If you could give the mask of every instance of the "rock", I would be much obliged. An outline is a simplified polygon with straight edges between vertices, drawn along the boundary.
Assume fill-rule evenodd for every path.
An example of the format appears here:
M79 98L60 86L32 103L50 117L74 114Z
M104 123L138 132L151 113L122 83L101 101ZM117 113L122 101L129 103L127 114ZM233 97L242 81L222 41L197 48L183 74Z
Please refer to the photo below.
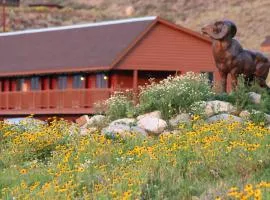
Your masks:
M215 100L213 101L209 101L205 102L204 107L204 111L206 115L207 116L209 117L219 113L232 113L236 111L236 109L231 103L223 101Z
M139 120L146 117L151 117L161 119L161 112L159 111L156 111L148 113L141 115L140 114L137 118L137 120Z
M261 94L259 94L254 92L250 92L248 93L250 101L255 104L260 104L261 100Z
M169 120L169 124L173 127L175 127L179 125L181 123L188 123L192 120L191 119L190 115L186 113L183 113L176 116L177 117L172 118Z
M134 133L140 134L140 135L144 136L148 136L148 133L143 129L137 126L132 126L131 128L131 132Z
M158 135L164 131L167 126L166 120L165 122L164 120L154 117L153 117L147 116L149 117L144 117L139 120L137 124L138 124L139 127L147 131L148 132L155 134L153 135Z
M80 135L83 136L89 135L94 133L98 130L96 129L98 128L92 127L88 128L81 128L80 131Z
M122 124L130 126L134 126L132 125L136 124L136 119L132 118L122 118L124 119L119 119L114 121L110 123L110 126L113 126L118 124Z
M105 123L106 117L102 115L95 115L91 117L87 123L87 126L99 126L99 127L103 125Z
M87 124L90 120L89 116L88 115L84 115L80 117L75 120L76 123L81 127Z
M225 114L219 114L211 117L206 120L209 123L213 123L223 120L221 121L226 121L228 123L238 122L242 123L243 121L244 120L239 117L233 115L227 114L223 113Z
M250 114L252 113L248 112L250 111L244 110L240 112L239 117L241 117L243 119L248 120L250 118Z
M266 128L270 130L270 126L269 124Z
M118 124L116 125L110 125L107 127L102 129L102 134L109 135L114 135L124 132L130 132L130 126L123 124Z
M122 137L125 137L131 135L131 133L135 133L135 134L143 136L147 136L148 135L146 131L143 129L137 126L131 126L124 124L113 124L115 125L110 125L102 130L101 132L102 134L114 137L118 134L119 135Z

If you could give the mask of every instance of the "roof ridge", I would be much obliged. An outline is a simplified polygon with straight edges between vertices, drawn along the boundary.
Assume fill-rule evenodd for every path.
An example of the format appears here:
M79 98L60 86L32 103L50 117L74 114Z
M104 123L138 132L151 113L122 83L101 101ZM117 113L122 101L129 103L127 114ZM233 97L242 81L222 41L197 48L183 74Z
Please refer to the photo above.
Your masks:
M119 24L136 22L145 21L149 21L156 20L157 18L157 16L149 16L145 17L131 18L126 19L114 20L98 22L94 22L90 23L73 25L64 26L47 28L35 29L25 30L21 31L17 31L4 33L0 33L0 36L9 36L26 34L37 33L46 32L57 31L73 29L82 28L95 27L99 26L112 25Z

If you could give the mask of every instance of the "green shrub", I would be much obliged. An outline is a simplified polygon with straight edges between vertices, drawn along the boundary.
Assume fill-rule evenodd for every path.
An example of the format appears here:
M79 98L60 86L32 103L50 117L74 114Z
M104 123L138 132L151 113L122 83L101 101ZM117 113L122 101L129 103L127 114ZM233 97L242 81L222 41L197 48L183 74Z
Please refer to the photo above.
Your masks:
M160 110L164 118L167 119L175 114L179 112L190 112L190 107L194 102L203 101L209 99L213 94L211 90L211 87L205 75L188 72L187 74L179 76L173 77L169 77L158 83L152 82L151 84L141 88L141 91L139 95L139 112L148 112L156 110Z
M132 98L133 98L131 94L127 92L116 92L116 93L112 95L109 99L105 101L106 110L106 114L109 119L110 120L114 120L126 117L133 117L134 105Z

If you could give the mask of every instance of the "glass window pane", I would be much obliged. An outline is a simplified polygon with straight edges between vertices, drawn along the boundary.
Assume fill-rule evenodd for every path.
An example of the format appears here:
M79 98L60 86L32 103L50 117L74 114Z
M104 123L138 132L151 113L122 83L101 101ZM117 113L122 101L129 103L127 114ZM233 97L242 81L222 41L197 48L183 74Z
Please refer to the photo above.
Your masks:
M18 91L22 91L24 82L24 79L23 78L19 78L18 80L17 78L17 83L16 90Z
M59 76L58 79L58 89L66 89L67 87L67 76Z
M38 77L32 77L31 80L31 90L39 90L40 88L40 86L39 82L40 78Z
M84 81L84 77L81 75L74 75L73 78L73 88L84 88L83 85Z
M96 75L96 87L99 88L107 88L108 86L108 80L107 76L103 73L100 73Z

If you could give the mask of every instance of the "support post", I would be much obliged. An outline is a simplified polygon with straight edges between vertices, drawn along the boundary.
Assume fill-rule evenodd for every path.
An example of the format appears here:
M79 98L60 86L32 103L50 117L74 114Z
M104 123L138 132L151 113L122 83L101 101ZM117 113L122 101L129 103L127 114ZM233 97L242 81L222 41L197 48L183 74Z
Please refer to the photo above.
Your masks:
M16 91L17 89L17 84L16 79L12 79L10 80L11 84L11 91Z
M136 104L138 100L137 96L138 94L138 70L134 70L133 73L133 86L134 100Z
M5 79L4 82L4 89L3 87L4 91L4 92L8 92L10 87L9 83L10 85L9 80L10 79Z
M43 83L42 88L44 90L49 90L50 88L50 78L48 77L44 77L42 80Z
M87 82L86 80L87 84L86 87L89 88L96 88L96 78L95 74L89 74L87 77Z

